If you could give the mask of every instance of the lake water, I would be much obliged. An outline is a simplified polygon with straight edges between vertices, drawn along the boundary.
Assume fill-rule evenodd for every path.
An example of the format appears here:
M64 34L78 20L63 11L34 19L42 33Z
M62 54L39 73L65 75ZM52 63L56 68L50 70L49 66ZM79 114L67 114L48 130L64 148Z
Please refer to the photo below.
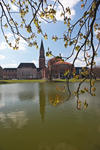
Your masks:
M81 110L78 110L76 100L74 96L71 96L69 99L67 92L65 92L64 83L51 83L48 82L44 83L37 83L5 84L0 85L0 150L100 150L100 82L95 83L97 89L95 97L92 97L87 94L81 96L82 103L81 104ZM71 83L71 87L72 91L74 90L77 85L76 83ZM85 109L84 104L85 99L87 101L88 105L87 109ZM86 85L89 83L85 83Z

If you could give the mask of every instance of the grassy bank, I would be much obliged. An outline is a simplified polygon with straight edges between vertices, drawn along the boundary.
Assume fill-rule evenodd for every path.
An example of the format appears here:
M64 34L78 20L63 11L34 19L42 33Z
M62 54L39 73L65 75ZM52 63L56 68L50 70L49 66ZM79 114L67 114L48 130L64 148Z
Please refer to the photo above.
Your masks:
M73 78L68 81L70 82L80 82L84 79L75 79ZM64 79L56 79L52 81L59 82L66 82L66 80ZM89 82L91 80L88 79L84 82ZM100 81L100 79L96 79L96 81Z
M46 80L0 80L0 84L15 83L27 83L40 82L46 82Z
M38 80L0 80L0 84L4 84L13 83L31 83L38 82L41 83L46 82L49 80L45 80L41 79L42 80L36 79ZM56 79L51 82L66 82L66 80L64 79ZM79 82L83 80L81 79L73 79L75 78L68 80L71 82ZM88 79L84 82L89 82L89 79ZM97 79L97 81L100 81L100 79Z

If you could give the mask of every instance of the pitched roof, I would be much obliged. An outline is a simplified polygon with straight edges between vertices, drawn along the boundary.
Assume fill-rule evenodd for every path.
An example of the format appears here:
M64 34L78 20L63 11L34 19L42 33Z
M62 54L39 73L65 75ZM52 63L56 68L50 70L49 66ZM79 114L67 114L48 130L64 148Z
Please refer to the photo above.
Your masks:
M49 64L54 65L58 65L62 64L69 65L73 65L71 63L63 61L63 59L59 57L55 57L53 58L48 61L48 66Z
M0 68L1 69L2 69L1 65Z
M48 61L61 61L63 59L59 57L55 57L53 58L52 58Z
M71 63L63 61L57 61L59 62L55 62L54 65L64 64L69 65L73 65Z
M52 58L48 61L48 65L51 64L53 64L57 62L62 60L62 59L58 57L59 58L55 57L53 58Z
M18 69L16 68L5 68L2 70L7 70L5 71L9 70L9 71L13 70L13 71Z
M35 64L33 63L19 63L21 64L17 67L20 68L29 68L27 67L32 68L36 68Z

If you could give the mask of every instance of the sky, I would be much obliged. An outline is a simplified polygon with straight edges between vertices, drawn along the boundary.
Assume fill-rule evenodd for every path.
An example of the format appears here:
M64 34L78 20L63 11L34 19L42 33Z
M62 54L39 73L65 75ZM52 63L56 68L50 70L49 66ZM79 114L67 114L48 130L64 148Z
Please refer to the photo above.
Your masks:
M39 52L39 48L38 50L34 47L28 47L27 43L22 39L21 38L20 43L19 50L12 50L7 44L2 35L1 30L0 32L0 66L2 66L4 68L11 68L18 67L19 64L25 62L33 62L38 68ZM54 25L54 23L49 24L44 22L43 20L42 25L42 27L44 31L48 34L48 40L42 39L44 38L40 35L38 35L37 40L40 49L41 40L43 40L45 52L45 54L48 49L48 46L52 52L55 56L59 55L60 52L62 56L69 56L70 52L71 51L69 47L67 48L64 47L64 44L62 40L60 40L56 42L52 41L52 35L56 35L61 36L65 30L66 29L66 25L64 25L61 17L60 16L61 9L62 8L58 7L56 16L58 21ZM64 6L69 6L71 10L71 16L72 22L75 22L82 14L84 10L81 9L81 4L80 0L61 0ZM84 63L78 60L77 60L75 64L75 66L84 66ZM100 54L98 54L98 56L96 59L97 66L98 65L100 65ZM17 10L16 6L12 5L11 4L12 10L17 11ZM7 31L7 35L8 35L11 40L12 38L12 34L8 32ZM46 57L46 63L50 58ZM72 58L67 62L72 62L73 56ZM80 53L80 58L82 57L83 53ZM54 0L52 0L53 3ZM89 0L90 3L91 0ZM28 19L27 17L26 19Z

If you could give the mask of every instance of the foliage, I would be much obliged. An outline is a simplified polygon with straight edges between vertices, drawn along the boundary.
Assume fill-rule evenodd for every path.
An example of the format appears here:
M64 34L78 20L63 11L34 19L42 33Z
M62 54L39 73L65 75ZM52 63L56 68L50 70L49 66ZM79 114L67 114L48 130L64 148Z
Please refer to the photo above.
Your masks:
M67 60L73 56L74 56L73 63L72 67L73 66L74 66L76 60L79 59L79 55L82 51L83 57L81 61L85 62L85 67L82 72L80 74L84 76L82 81L79 84L79 86L76 92L77 94L75 95L79 98L79 94L82 93L87 92L86 88L80 91L80 88L83 82L88 78L90 78L90 88L88 91L91 95L95 95L95 91L94 84L92 80L95 76L93 70L94 65L96 64L95 59L98 53L98 51L100 44L100 29L99 18L97 18L99 12L100 4L100 0L91 0L91 3L88 3L89 0L81 0L81 9L84 9L84 13L82 15L76 22L72 24L71 17L70 18L71 12L71 11L69 7L63 6L63 5L60 0L51 1L45 0L11 0L7 1L5 0L1 0L0 3L0 27L5 39L9 46L16 50L19 48L19 43L21 38L22 38L27 42L29 46L34 46L38 49L38 45L36 39L36 38L40 33L46 40L48 39L48 35L43 30L41 26L41 20L43 20L48 23L52 23L51 22L55 23L57 22L56 13L56 8L60 6L62 9L61 16L63 17L63 21L66 26L67 26L66 30L63 35L62 34L60 38L56 35L52 35L52 40L54 41L63 40L66 49L70 47L71 51L71 55L67 56L69 57L64 57L63 59ZM76 73L72 71L73 67L72 68L69 72L67 72L65 76L68 81L70 77L71 77L73 72L73 77L77 79L80 78ZM14 38L15 42L10 41L9 37L7 34L8 30L13 35L12 37ZM53 56L52 51L48 49L47 56ZM12 5L16 7L17 9L15 12L12 8ZM88 71L85 68L89 68ZM96 47L95 45L96 42Z

